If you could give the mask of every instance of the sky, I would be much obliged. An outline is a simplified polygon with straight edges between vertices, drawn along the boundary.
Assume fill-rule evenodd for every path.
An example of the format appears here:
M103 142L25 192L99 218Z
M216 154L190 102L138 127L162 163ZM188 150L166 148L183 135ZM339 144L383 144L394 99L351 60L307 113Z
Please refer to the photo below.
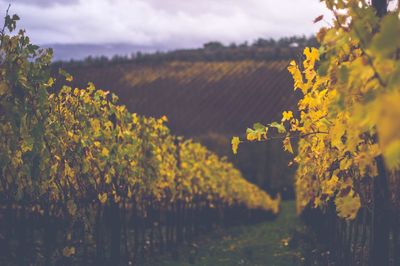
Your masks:
M46 44L59 43L63 44L80 43L88 44L127 43L142 46L195 47L209 41L217 40L227 44L234 42L252 41L259 37L274 38L295 35L309 35L316 32L321 25L314 25L312 21L316 17L322 14L328 14L325 6L317 0L0 0L0 8L4 12L10 2L12 6L10 13L17 13L21 18L19 25L26 29L33 42L39 44Z

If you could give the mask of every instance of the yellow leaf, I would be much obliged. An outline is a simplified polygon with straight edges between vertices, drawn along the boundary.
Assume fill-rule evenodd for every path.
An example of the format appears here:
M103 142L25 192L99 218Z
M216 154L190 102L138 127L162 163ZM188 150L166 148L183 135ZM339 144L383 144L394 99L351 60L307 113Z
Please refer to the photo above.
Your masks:
M132 120L133 124L138 124L139 120L139 118L137 114L135 113L133 114L132 115Z
M21 151L24 153L30 151L32 151L33 147L33 143L22 142L21 145Z
M115 194L114 197L114 199L115 203L119 203L121 199L121 197Z
M240 141L239 137L233 137L231 142L232 146L232 150L234 154L237 154L238 147L240 143Z
M168 122L168 120L167 115L166 117L165 115L161 117L161 120L164 122Z
M313 47L311 49L308 47L307 46L304 50L304 55L306 56L306 60L304 62L304 67L306 68L310 67L314 67L315 61L319 60L319 54L317 49Z
M65 257L69 257L75 254L75 247L65 247L62 252Z
M396 140L398 141L394 141L388 145L387 146L383 153L385 161L386 164L388 168L392 170L396 170L400 168L400 140Z
M68 163L65 163L64 168L64 172L65 176L67 176L71 177L71 178L75 176L75 171L70 167Z
M99 132L100 130L100 121L97 119L93 119L89 121L91 122L90 123L92 128L95 133Z
M295 61L291 60L290 64L287 69L291 74L294 81L294 90L297 90L299 87L303 92L304 93L305 91L303 87L304 87L303 77L301 72Z
M105 177L105 182L106 184L110 184L112 180L110 175L108 174L106 174Z
M127 194L128 198L131 198L132 196L132 192L130 188L128 186L128 193Z
M254 130L250 128L249 127L246 131L246 136L247 140L251 141L255 141L256 140L261 141L263 139L267 139L267 132L268 128L262 129L258 129Z
M257 140L257 135L255 131L248 131L246 136L247 140L252 141Z
M338 176L334 175L328 180L324 180L321 182L321 186L322 192L323 193L329 196L329 197L333 195L337 188L339 179ZM328 197L327 200L329 199Z
M77 209L77 207L74 201L72 200L68 200L67 205L68 212L73 216L75 216Z
M99 195L98 193L98 198L101 203L104 204L105 204L108 198L107 193L100 193Z
M320 196L319 196L315 198L314 201L314 208L320 207L319 206L322 202Z
M336 196L335 201L336 208L339 216L345 219L349 220L353 220L356 216L361 206L361 204L360 197L352 190L345 196L339 196L341 195Z
M108 149L104 147L102 150L101 155L105 156L106 158L109 154L109 150Z
M54 79L53 78L49 78L48 82L44 85L47 87L52 87L54 84Z
M292 111L284 111L283 113L282 122L287 121L289 121L292 117L293 119L293 115Z
M348 168L352 165L353 161L351 159L345 158L344 159L340 161L340 170L348 170Z
M338 120L333 127L330 133L331 135L331 143L333 147L335 147L340 148L343 144L342 140L342 136L344 135L346 130L345 125L341 122L343 121Z
M293 154L293 150L290 139L289 137L286 137L283 142L284 148L284 150L289 152Z

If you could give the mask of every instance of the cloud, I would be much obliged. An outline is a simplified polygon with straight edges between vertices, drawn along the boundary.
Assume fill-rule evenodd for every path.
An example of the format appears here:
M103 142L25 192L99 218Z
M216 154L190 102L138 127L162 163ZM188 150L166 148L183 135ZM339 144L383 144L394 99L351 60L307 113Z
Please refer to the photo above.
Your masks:
M79 3L79 0L12 0L10 1L5 1L3 2L8 2L14 4L18 3L19 4L39 6L43 7L57 5L67 5Z
M167 0L42 0L14 0L11 11L19 14L22 19L20 25L25 28L34 41L39 44L50 43L128 43L147 46L193 47L212 40L219 40L225 43L251 41L259 37L277 37L315 33L319 26L313 25L312 21L316 16L328 13L319 0L287 0L283 1L269 0ZM5 0L0 0L0 4L5 4Z

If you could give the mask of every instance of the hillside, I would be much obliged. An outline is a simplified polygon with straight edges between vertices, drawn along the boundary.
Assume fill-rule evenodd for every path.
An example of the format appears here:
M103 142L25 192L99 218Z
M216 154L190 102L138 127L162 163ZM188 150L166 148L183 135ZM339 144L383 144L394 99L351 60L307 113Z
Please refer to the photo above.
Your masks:
M302 49L305 47L318 45L314 36L307 37L303 36L292 36L278 39L270 39L259 38L251 43L246 42L242 43L233 43L226 45L217 41L213 41L206 43L201 47L194 48L190 47L183 48L163 46L139 46L126 43L90 44L50 44L45 46L53 49L54 53L55 65L74 66L108 65L124 63L148 63L157 64L161 62L172 61L210 61L267 60L283 60L295 58L302 53Z
M66 69L75 77L73 83L79 87L86 86L87 82L93 81L98 88L112 91L120 97L120 102L128 107L131 112L135 112L142 115L160 117L165 115L169 120L168 124L174 134L195 138L212 150L221 155L227 156L243 173L247 179L270 191L283 191L292 186L293 169L287 167L289 156L281 150L281 145L278 141L266 143L262 145L244 145L240 154L232 156L230 145L231 136L242 134L247 127L251 127L256 122L268 122L280 118L282 111L294 108L297 98L293 91L292 79L287 70L288 60L267 61L241 60L239 61L169 61L157 63L126 63L70 67ZM271 178L280 175L279 179ZM291 194L289 188L289 198Z
M110 58L117 54L123 56L127 56L137 52L148 53L153 53L156 51L161 51L166 50L166 48L158 47L147 47L129 44L124 43L96 44L66 44L55 43L43 46L47 48L52 48L54 52L53 60L58 61L83 60L89 56L94 57L100 57L102 56Z
M187 136L198 136L212 132L225 135L231 135L241 133L247 127L258 121L269 121L295 103L296 97L292 94L292 80L286 69L288 61L259 61L243 60L241 61L203 62L183 62L179 61L167 62L155 65L145 64L121 64L108 67L95 66L87 67L76 67L68 70L75 76L75 84L83 86L89 81L93 81L97 87L115 92L130 111L145 115L159 117L164 115L168 117L170 127L174 133Z

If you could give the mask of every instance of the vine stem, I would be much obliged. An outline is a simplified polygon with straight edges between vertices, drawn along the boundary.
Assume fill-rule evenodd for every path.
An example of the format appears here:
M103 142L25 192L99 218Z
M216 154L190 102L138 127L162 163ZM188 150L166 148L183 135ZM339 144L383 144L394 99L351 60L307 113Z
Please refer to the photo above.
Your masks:
M302 134L295 136L276 136L270 137L265 139L257 140L257 142L266 142L269 140L282 140L286 138L293 139L303 138L311 135L324 134L329 134L329 132L319 131L317 132L311 132L303 134ZM256 141L252 141L245 139L239 141L242 143L249 143L254 142Z

